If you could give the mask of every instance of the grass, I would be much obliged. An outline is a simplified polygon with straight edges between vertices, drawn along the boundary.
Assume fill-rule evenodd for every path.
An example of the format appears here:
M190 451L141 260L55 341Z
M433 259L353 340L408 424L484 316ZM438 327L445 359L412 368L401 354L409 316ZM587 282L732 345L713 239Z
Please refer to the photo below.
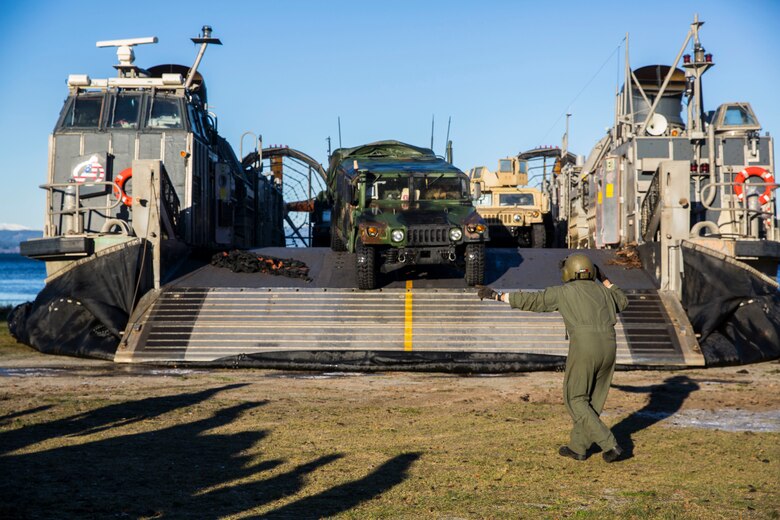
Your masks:
M385 374L330 380L272 379L267 371L235 370L176 376L74 373L72 377L8 378L0 389L0 469L15 478L0 479L0 518L106 518L255 518L512 518L641 519L780 518L780 435L667 427L659 422L631 432L634 457L608 466L597 453L582 463L556 456L557 446L565 441L569 422L559 398L535 374L503 380L439 376ZM615 400L624 399L623 411L609 422L617 423L643 406L642 396L622 397L614 390ZM0 327L0 349L16 348L5 327Z

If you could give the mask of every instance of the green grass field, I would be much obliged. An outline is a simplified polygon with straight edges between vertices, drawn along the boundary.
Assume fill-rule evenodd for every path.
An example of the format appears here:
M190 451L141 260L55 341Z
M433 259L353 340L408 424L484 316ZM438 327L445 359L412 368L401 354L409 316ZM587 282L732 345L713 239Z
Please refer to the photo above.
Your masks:
M141 372L103 363L59 370L59 358L43 356L13 342L4 323L0 328L0 367L14 367L3 374L0 401L0 512L2 518L482 518L658 518L681 519L732 518L780 518L780 433L726 432L692 427L676 427L642 412L653 398L660 410L737 408L778 409L777 363L738 374L739 368L677 372L618 372L605 419L632 448L632 458L606 465L596 453L583 463L558 457L557 446L565 441L569 425L559 393L561 373L518 374L506 377L461 377L445 374L382 374L316 379L263 370ZM696 388L667 384L674 377L695 381ZM42 372L24 378L19 369L34 365ZM774 375L769 387L761 382ZM652 396L644 389L655 384Z

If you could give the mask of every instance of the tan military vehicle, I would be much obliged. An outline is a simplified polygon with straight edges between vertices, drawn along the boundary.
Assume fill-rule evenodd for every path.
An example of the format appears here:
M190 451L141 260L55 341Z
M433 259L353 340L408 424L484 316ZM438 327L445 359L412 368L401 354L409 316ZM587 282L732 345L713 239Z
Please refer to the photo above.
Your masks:
M549 197L539 189L528 186L528 161L517 156L499 159L497 171L491 171L483 166L472 168L468 173L473 190L479 194L476 204L477 211L489 226L490 237L493 243L510 243L526 247L536 248L549 246L552 238L552 223Z

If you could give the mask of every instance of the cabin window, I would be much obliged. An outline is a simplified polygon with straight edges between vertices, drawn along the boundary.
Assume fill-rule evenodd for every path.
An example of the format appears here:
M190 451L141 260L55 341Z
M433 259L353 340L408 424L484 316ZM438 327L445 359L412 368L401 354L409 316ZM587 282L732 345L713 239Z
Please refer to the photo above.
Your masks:
M91 96L78 96L74 98L69 108L62 126L68 128L98 128L100 125L100 119L103 101L103 95L99 97Z
M511 173L513 172L512 165L512 161L507 159L503 160L499 160L499 171L503 173Z
M499 206L534 206L534 197L532 193L513 193L509 194L499 194Z
M180 106L178 99L168 99L161 97L155 97L152 101L148 114L147 123L147 128L174 129L182 129L182 120Z
M109 126L112 128L137 128L137 125L140 111L141 97L137 95L118 94L114 99L114 107Z
M197 135L205 138L205 134L202 127L201 122L200 116L195 107L191 105L187 105L189 116L191 131Z
M482 176L482 167L476 167L478 168L474 168L471 172L471 178L474 180L481 180Z
M525 161L518 161L518 172L522 174L525 173L527 173L527 162Z
M734 106L730 106L726 108L726 112L724 116L723 123L726 126L743 126L748 125L753 126L758 124L746 108L738 105Z

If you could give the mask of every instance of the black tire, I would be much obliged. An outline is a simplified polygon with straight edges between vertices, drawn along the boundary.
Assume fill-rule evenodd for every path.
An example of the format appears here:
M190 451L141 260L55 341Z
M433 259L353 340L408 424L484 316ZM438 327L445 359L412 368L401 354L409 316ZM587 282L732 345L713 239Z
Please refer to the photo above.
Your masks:
M464 281L469 286L481 285L484 284L485 262L485 247L484 243L476 243L474 244L467 244L464 255L465 269Z
M376 249L375 247L363 244L359 238L356 245L356 260L358 288L362 290L371 290L376 288L377 282Z
M347 250L345 241L340 237L339 232L338 225L334 222L330 228L330 248L334 251L339 252L343 252Z
M537 224L532 224L531 229L531 244L532 248L543 248L547 246L547 231L546 226L542 223Z

